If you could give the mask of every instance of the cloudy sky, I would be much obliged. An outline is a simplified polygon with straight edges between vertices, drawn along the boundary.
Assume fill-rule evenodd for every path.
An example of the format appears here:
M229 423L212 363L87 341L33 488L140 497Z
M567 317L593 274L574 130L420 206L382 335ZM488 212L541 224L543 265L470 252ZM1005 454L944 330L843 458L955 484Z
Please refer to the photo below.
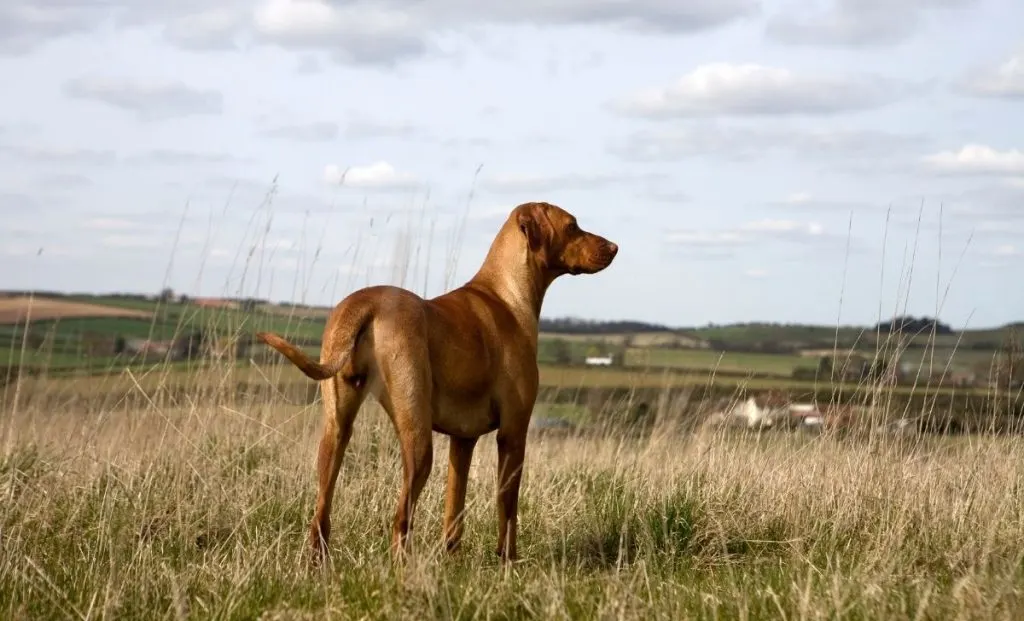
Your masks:
M0 11L0 215L0 288L155 292L164 286L199 295L237 294L329 304L359 286L386 281L432 296L472 275L502 219L519 202L546 199L575 213L584 228L607 235L622 248L613 266L600 275L563 278L548 294L544 315L642 319L677 325L754 321L869 323L901 311L939 315L956 326L980 327L1024 319L1024 288L1017 286L1024 261L1024 5L1016 0L524 0L511 4L460 0L3 0Z

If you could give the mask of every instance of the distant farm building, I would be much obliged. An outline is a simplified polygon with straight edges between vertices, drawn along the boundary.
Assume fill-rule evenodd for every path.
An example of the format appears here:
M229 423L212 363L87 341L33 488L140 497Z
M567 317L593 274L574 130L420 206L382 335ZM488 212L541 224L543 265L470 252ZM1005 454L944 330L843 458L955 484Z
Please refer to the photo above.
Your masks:
M585 364L589 366L610 366L614 363L614 355L609 355L605 356L589 356L585 358Z

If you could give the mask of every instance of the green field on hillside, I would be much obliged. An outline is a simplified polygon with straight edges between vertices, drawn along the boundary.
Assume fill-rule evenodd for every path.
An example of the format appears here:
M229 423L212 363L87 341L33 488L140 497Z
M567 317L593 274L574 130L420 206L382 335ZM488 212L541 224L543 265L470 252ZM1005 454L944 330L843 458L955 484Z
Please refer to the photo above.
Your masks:
M752 385L805 387L809 379L797 382L790 379L794 371L812 371L819 366L819 353L830 354L828 346L811 355L733 351L748 345L760 349L766 344L825 343L836 340L836 329L827 327L751 324L709 327L690 330L627 334L540 334L539 360L546 385L582 383L601 386L650 385L664 380L700 384L717 374L717 383L741 384L753 374ZM259 305L249 311L117 296L50 298L154 313L151 318L79 317L33 321L27 340L22 325L0 325L0 365L47 369L58 374L76 371L103 373L143 365L136 355L114 355L112 343L117 338L166 340L202 329L207 335L251 337L258 330L272 330L298 343L307 353L318 357L325 320L325 310ZM919 367L936 374L967 373L983 379L992 365L996 351L969 348L991 342L1005 342L1007 330L999 329L938 336L933 348L914 348L903 353L902 362L914 374ZM839 340L858 347L860 355L874 357L875 333L866 329L840 328ZM615 355L617 369L580 368L586 355ZM668 347L698 339L714 340L716 347L694 348ZM259 343L239 360L246 364L249 355L267 355L266 347Z
M716 371L731 373L762 373L788 376L797 368L815 369L818 364L818 359L792 355L731 352L720 352L709 350L659 349L629 348L626 352L625 365L631 367L661 367Z

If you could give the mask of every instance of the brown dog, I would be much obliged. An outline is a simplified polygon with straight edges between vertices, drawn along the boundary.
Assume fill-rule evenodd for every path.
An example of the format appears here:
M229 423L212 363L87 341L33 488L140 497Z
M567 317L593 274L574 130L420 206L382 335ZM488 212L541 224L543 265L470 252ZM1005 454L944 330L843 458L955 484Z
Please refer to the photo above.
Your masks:
M538 326L543 298L549 286L560 274L593 274L609 266L617 252L617 245L579 228L575 217L556 206L543 202L518 205L503 225L477 274L462 287L428 300L402 288L373 285L350 294L335 307L325 327L319 364L281 337L264 331L256 335L289 359L310 378L321 381L325 422L318 457L319 488L309 541L318 559L327 552L333 492L356 414L367 394L372 394L389 415L400 442L404 479L392 525L391 551L399 556L406 550L416 503L432 467L432 430L451 437L443 535L449 552L460 545L468 473L477 438L497 429L498 472L498 554L508 561L516 558L517 505L528 426L538 390Z

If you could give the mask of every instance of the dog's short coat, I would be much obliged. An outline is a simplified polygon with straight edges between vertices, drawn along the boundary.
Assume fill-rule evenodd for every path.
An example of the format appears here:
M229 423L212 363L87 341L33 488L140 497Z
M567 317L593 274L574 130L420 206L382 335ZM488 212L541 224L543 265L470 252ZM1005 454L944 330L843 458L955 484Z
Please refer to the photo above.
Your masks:
M330 513L335 484L357 412L368 394L373 395L390 417L400 443L404 478L392 526L391 548L397 556L406 550L415 507L432 466L432 431L440 432L450 437L448 476L443 529L447 550L454 551L460 543L468 473L478 437L496 430L499 462L497 503L498 521L497 553L505 560L516 559L517 507L528 426L540 383L537 358L539 316L545 293L555 279L564 274L593 274L608 267L619 250L614 243L579 228L576 218L556 205L536 201L515 207L495 238L480 269L465 285L430 300L393 286L372 286L351 293L334 308L325 326L320 362L315 361L278 335L261 331L257 337L283 354L310 378L321 382L324 418L318 456L319 491L308 540L318 560L326 553L331 527Z

